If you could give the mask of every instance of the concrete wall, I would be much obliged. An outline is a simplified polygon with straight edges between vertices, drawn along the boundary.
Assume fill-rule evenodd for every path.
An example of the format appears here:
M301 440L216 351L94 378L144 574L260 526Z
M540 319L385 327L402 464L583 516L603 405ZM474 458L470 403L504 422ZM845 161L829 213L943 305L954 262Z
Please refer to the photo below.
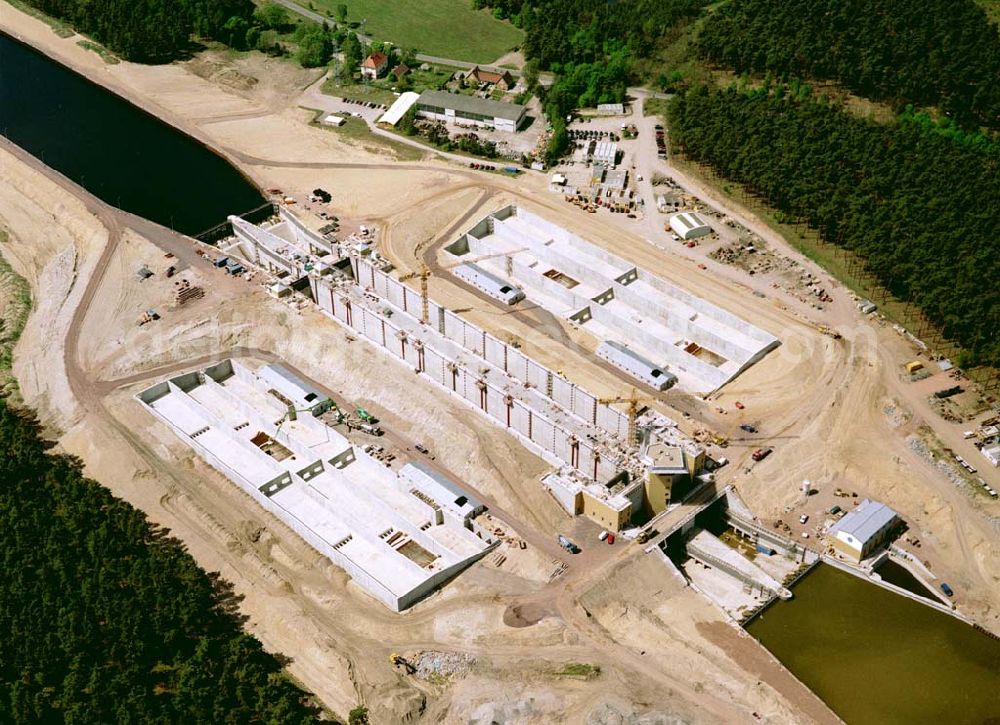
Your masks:
M370 341L416 369L422 356L424 374L488 416L494 422L507 428L547 459L561 465L571 464L572 432L550 421L544 411L533 409L523 401L517 399L509 407L506 402L507 393L498 384L488 379L485 393L478 388L479 372L466 369L424 340L422 353L417 352L412 336L403 343L398 338L399 327L382 314L353 305L350 316L347 311L348 305L328 282L312 278L314 295L320 308ZM430 306L432 320L439 312L444 336L522 382L526 382L571 414L624 440L627 430L627 416L597 401L594 396L450 311L442 309L432 302ZM369 289L402 300L404 294L393 291L405 287L364 260L355 260L356 277ZM596 459L593 446L581 440L575 467L582 475L607 480L617 473L614 461L609 458ZM416 320L419 316L419 301L416 306L408 303L406 313Z

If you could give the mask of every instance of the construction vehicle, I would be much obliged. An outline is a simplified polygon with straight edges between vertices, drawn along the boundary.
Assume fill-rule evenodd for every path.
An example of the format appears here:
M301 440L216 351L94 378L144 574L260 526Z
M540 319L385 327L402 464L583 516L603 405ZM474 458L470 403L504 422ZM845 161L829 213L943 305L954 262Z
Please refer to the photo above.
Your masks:
M579 553L580 549L569 539L560 533L557 537L558 542L563 549L572 554Z
M391 653L389 656L389 660L393 667L403 669L406 674L414 674L416 671L416 667L410 662L407 659L396 653Z
M654 402L657 398L649 396L644 396L640 397L637 390L633 388L630 397L625 397L607 398L599 399L599 403L607 405L617 403L627 403L628 428L626 440L628 445L633 446L638 446L638 434L636 422L640 409L640 403Z
M841 339L842 335L838 332L832 329L825 325L815 325L815 327L820 333L828 336L832 338L837 340Z
M362 422L370 424L374 424L378 423L378 419L363 408L357 407L355 412Z
M740 429L748 433L756 433L758 429L754 426L749 424L741 424Z
M299 413L313 413L313 408L296 409L293 405L289 404L286 412L278 422L274 438L277 438L280 431L286 421L296 421Z
M400 276L399 281L404 282L414 278L419 278L420 282L421 306L421 323L428 324L429 317L429 306L428 281L432 273L427 264L422 264L421 271ZM520 248L507 252L502 252L478 256L439 266L441 270L450 270L464 265L499 257L507 257L506 264L506 273L508 277L512 277L512 255L520 252L527 251L527 248Z
M376 436L380 436L384 434L384 430L375 425L367 423L362 423L359 427L362 431L371 435Z
M752 459L757 462L761 461L769 455L773 450L769 447L765 448L759 448L753 451L752 455Z

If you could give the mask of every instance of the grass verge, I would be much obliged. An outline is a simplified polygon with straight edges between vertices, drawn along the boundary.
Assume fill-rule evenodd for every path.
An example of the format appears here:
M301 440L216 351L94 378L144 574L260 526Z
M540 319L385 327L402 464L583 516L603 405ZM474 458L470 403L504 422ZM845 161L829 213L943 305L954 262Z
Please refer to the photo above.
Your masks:
M120 63L120 59L102 45L86 40L77 41L77 45L85 49L90 50L98 54L106 64L112 65Z
M390 152L398 161L417 161L424 157L425 153L416 148L400 142L374 134L364 120L354 117L345 117L345 123L338 127L322 123L321 118L329 114L328 112L309 109L316 112L311 124L336 134L348 142L375 153Z
M589 680L593 679L600 675L601 671L601 666L585 663L568 663L556 675L561 676L579 678Z
M24 328L31 309L31 299L30 288L26 280L16 273L0 253L0 397L5 397L17 391L17 383L12 374L13 350ZM7 233L0 229L0 247L8 241Z

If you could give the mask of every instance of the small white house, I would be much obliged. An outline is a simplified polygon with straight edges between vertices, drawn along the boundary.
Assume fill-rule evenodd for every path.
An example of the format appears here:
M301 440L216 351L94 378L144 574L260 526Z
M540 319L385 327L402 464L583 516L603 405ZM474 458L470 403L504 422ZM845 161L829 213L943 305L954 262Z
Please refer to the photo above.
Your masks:
M688 240L703 236L711 233L712 229L697 213L691 212L682 212L670 217L669 222L671 228L677 236L684 240Z

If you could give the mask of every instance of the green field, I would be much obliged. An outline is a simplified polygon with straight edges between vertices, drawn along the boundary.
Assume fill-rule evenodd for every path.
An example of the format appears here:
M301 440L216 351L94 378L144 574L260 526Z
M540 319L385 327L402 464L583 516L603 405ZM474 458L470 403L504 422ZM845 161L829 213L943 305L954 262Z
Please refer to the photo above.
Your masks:
M342 3L348 7L348 22L354 24L366 20L365 33L379 41L390 41L403 48L412 48L429 55L478 63L491 63L522 42L523 32L504 21L498 20L485 10L473 10L469 0L427 0L403 2L393 2L389 0L312 0L311 6L318 12L336 19L336 7Z

